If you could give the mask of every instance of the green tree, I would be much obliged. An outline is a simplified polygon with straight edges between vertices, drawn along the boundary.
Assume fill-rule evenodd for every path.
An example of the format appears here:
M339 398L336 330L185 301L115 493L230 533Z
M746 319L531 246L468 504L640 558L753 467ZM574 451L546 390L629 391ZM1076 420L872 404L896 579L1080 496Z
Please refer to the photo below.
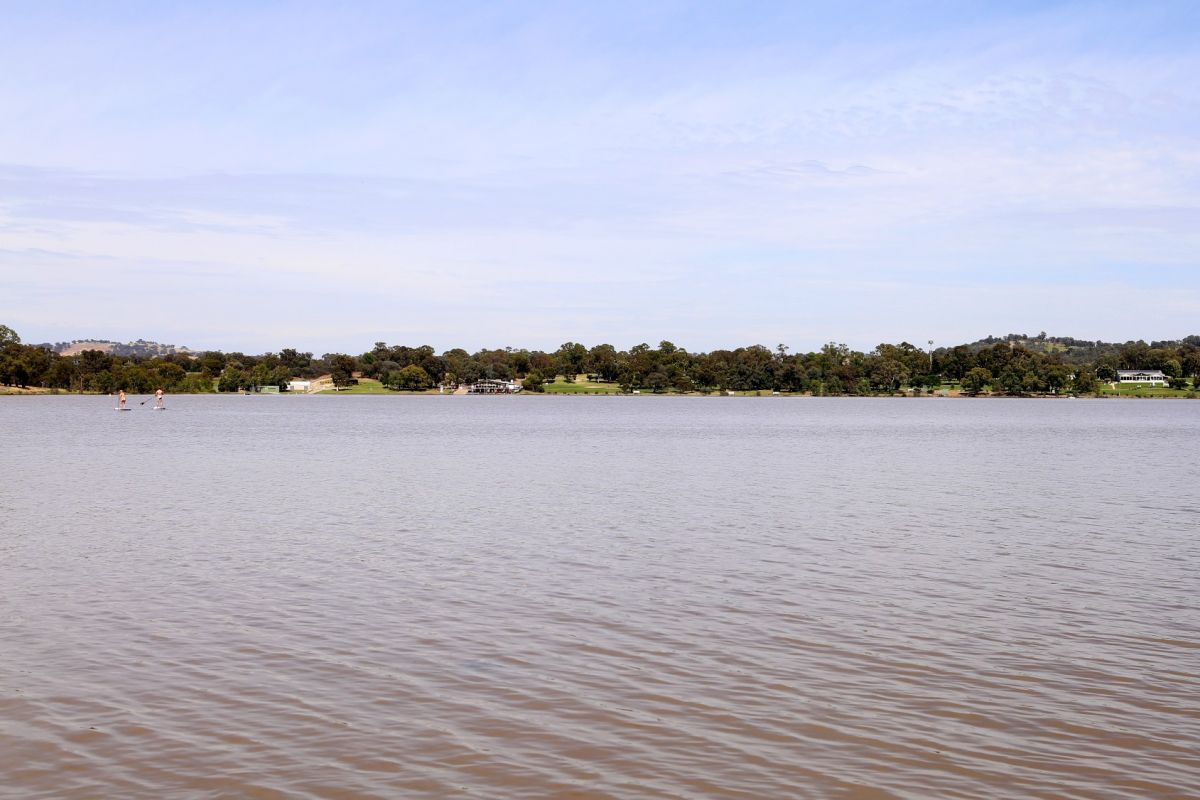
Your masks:
M656 370L648 375L646 379L646 386L656 393L664 392L670 385L670 380L668 375L662 370Z
M967 345L960 345L948 350L939 350L937 357L938 368L949 380L958 380L976 365L976 358Z
M776 370L775 379L775 389L784 392L801 392L807 388L807 376L800 357L796 356L790 356L784 358Z
M1071 380L1071 371L1067 366L1055 364L1046 368L1044 375L1044 382L1046 387L1053 393L1057 394L1069 384Z
M1180 349L1181 375L1196 378L1200 378L1200 347L1189 345Z
M357 369L357 361L351 356L343 354L328 354L323 358L330 365L330 377L335 387L340 388L350 385L354 382L353 372Z
M1074 392L1084 394L1095 392L1098 386L1098 382L1095 373L1087 369L1079 369L1071 383Z
M29 364L23 357L15 355L7 355L0 358L0 383L24 387L29 383L31 372Z
M904 381L908 380L910 373L905 364L896 358L885 357L875 359L870 368L870 385L876 389L893 392L900 388Z
M264 363L259 363L251 370L249 378L253 388L258 389L259 387L271 385L271 372Z
M221 372L218 384L218 391L223 392L235 392L244 386L248 386L250 382L249 376L241 369L234 367L227 367Z
M155 381L160 387L166 390L176 390L186 375L184 368L174 363L164 363L155 369L157 380Z
M428 374L422 367L415 365L410 365L401 369L396 375L395 385L401 390L418 391L429 389L434 383Z
M119 388L124 388L127 392L135 394L145 394L153 390L153 379L149 372L139 364L126 363L114 369L114 378Z
M53 387L61 389L80 389L76 365L73 359L57 357L53 362L46 376L48 384Z
M573 342L565 342L555 354L556 368L570 381L574 381L576 375L585 372L588 354L588 350L584 345Z
M208 372L212 375L219 375L226 366L227 360L223 354L218 352L208 351L200 358L199 363L202 369Z
M85 379L86 388L90 391L106 394L113 392L117 387L113 375L109 370L105 369L88 375Z
M587 361L588 371L596 374L601 380L610 382L618 379L621 371L621 360L617 351L611 344L601 344L592 348L589 352Z
M539 371L535 370L530 370L526 375L522 382L523 391L539 393L544 392L544 385L545 379Z
M287 389L291 375L291 369L281 364L271 369L268 381L268 385L276 385L281 391Z
M1123 369L1135 369L1158 368L1150 363L1150 348L1144 341L1128 342L1120 351L1118 357L1118 368Z
M974 367L961 377L961 388L969 395L974 396L980 393L985 386L989 386L994 378L990 371L981 367Z
M1008 368L1001 373L997 382L1001 390L1005 393L1011 395L1020 395L1024 393L1025 389L1025 374L1016 368Z
M181 381L176 391L184 393L211 393L213 390L213 382L211 377L206 373L188 373L185 378Z
M292 348L285 348L279 352L280 362L294 374L299 375L303 371L310 367L312 359L312 352L300 352Z
M85 376L104 371L111 371L113 364L113 358L106 353L98 350L86 350L81 352L79 356L80 370Z

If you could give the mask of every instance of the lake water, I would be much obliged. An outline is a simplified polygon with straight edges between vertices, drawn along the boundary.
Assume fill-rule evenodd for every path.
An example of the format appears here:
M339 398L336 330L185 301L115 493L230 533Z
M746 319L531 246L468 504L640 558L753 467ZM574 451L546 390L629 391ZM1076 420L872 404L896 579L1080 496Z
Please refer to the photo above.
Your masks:
M0 797L195 798L1180 798L1200 795L1200 403L1161 401L739 398L170 396L167 410L115 414L111 397L0 398Z

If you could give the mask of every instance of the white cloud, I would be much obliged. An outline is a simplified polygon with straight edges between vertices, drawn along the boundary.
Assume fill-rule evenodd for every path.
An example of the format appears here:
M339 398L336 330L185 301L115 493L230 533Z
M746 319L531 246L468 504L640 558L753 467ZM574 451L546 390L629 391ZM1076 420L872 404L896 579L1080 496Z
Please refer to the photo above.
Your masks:
M354 12L257 10L230 20L200 9L162 10L130 25L82 18L27 21L1 40L11 61L0 85L0 195L0 313L27 338L128 334L224 348L355 349L412 336L439 346L505 344L553 347L564 338L602 338L621 344L667 337L696 349L743 344L742 335L812 347L830 337L863 347L936 322L938 339L966 339L1021 326L1074 335L1157 337L1194 319L1198 242L1200 56L1172 38L1171 14L1071 7L943 21L892 16L866 25L822 7L800 16L781 4L756 22L692 8L688 28L671 9L589 11L492 9L448 19L429 9L396 18L380 7ZM1163 316L1123 321L1124 297L1158 295Z

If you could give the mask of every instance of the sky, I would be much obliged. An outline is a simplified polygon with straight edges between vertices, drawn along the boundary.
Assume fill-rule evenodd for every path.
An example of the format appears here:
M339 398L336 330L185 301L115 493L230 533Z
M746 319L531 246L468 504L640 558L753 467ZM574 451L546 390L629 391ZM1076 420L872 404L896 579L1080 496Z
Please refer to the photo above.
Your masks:
M756 344L811 350L831 340L868 350L880 342L959 343L1014 331L1110 340L1178 338L1200 330L1200 3L1112 2L454 2L0 2L0 319L28 342L142 338L200 349L360 353L375 344L556 349L564 341L625 346L669 340L694 352Z

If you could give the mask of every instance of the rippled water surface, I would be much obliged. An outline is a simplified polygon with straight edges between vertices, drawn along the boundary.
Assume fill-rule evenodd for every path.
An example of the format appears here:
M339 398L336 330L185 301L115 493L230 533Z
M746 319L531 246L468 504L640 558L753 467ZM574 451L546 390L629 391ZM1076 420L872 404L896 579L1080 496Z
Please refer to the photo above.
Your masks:
M1200 796L1200 403L1158 401L878 400L775 398L272 397L169 397L169 412L113 413L111 398L0 398L0 797L957 798L1167 798Z

